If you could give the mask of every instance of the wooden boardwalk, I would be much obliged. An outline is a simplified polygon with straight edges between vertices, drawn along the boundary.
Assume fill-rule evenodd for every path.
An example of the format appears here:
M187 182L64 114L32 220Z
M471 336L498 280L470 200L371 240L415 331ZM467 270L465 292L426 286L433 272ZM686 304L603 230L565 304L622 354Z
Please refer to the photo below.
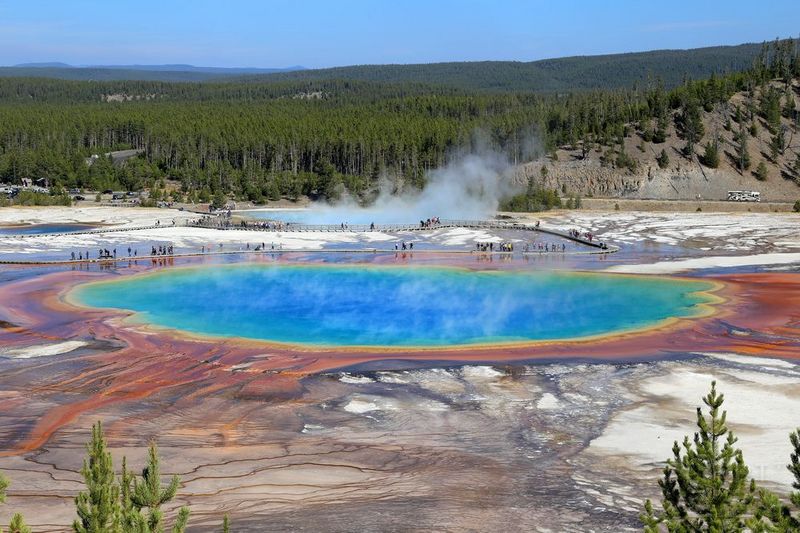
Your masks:
M619 247L614 247L600 241L591 240L554 228L545 227L538 225L525 224L492 220L443 220L438 224L427 226L419 224L398 224L354 225L341 224L315 225L295 223L288 223L280 227L260 226L251 224L244 226L234 224L227 226L213 226L201 224L189 224L187 226L235 231L262 231L279 233L304 232L382 232L386 233L409 232L421 232L452 228L511 230L533 231L551 235L577 242L591 247L613 251L617 251Z

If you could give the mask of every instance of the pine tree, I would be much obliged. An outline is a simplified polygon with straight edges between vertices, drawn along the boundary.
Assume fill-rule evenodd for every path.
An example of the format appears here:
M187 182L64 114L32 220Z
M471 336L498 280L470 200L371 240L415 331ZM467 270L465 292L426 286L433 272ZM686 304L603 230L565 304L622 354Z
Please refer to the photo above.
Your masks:
M781 94L776 88L770 88L767 90L762 92L761 98L760 113L764 118L771 133L775 133L780 126L781 112L782 114L781 103Z
M657 161L659 168L664 169L668 167L670 163L668 154L667 153L663 148L662 150L658 157L657 156Z
M684 148L684 155L691 158L694 154L694 145L704 136L704 128L699 103L696 98L688 98L683 104L682 113L676 117L676 125L681 136L686 140L686 144Z
M92 439L87 445L87 457L84 461L81 472L87 489L79 493L75 500L78 517L73 523L73 530L79 533L99 533L119 531L120 527L119 521L120 517L119 487L116 482L111 454L107 449L101 422L97 422L92 428Z
M223 517L222 533L230 533L229 521L229 517L227 513Z
M710 168L718 168L720 162L719 151L719 142L716 137L711 141L707 142L704 149L704 153L702 159L703 164Z
M147 466L143 469L141 481L134 479L130 499L134 506L140 510L147 507L148 511L146 522L148 533L160 533L164 531L162 505L172 500L176 494L180 481L177 475L172 477L169 484L165 487L161 485L160 462L156 445L153 441L149 448ZM182 533L185 529L189 515L189 508L181 507L172 530L173 533Z
M9 533L31 533L31 529L25 524L23 517L20 513L15 513L12 517L9 527ZM6 491L9 485L8 479L0 473L0 503L5 503L6 495ZM0 528L0 533L2 533L2 528Z
M800 510L800 429L798 429L789 435L793 450L790 456L790 463L787 467L792 474L794 478L792 486L795 490L790 497L792 503L799 512ZM800 524L798 524L798 528L800 528Z
M660 121L659 123L659 127L655 130L653 134L652 141L655 144L661 144L665 142L667 137L667 133L666 126L662 126Z
M793 95L791 91L787 91L785 95L785 103L783 107L783 114L786 118L790 119L794 119L796 111L796 106L795 101Z
M777 130L771 139L770 144L770 155L773 162L777 162L778 156L783 154L785 150L786 146L785 132L785 128L782 126L777 129Z
M31 528L26 525L24 521L23 516L19 513L15 513L9 525L9 533L31 533Z
M740 173L744 173L744 171L750 168L751 162L747 145L748 133L743 123L740 123L740 127L738 132L735 136L736 146L737 166Z
M227 203L227 199L221 190L219 190L213 195L213 199L211 205L214 208L218 209L222 209L225 205Z
M128 532L146 533L148 529L147 523L144 517L139 510L134 504L131 498L135 476L127 467L127 460L123 456L122 469L119 479L120 493L120 522L123 531Z
M704 415L701 408L697 408L697 430L692 441L686 436L681 447L676 440L673 447L673 458L667 460L663 479L659 481L663 497L661 510L656 510L650 500L646 500L644 513L640 515L646 532L655 533L663 526L669 531L680 532L701 531L717 532L740 531L744 529L757 493L754 481L748 481L749 470L745 463L741 450L734 448L737 440L726 424L727 411L720 412L725 396L717 393L716 382L712 382L711 392L702 399L708 410L708 416Z
M789 497L790 505L785 504L780 498L766 490L760 489L754 514L748 521L748 526L751 531L758 532L800 532L800 428L790 434L790 440L793 450L790 456L790 463L787 467L794 477L792 485L796 491L791 493Z
M768 169L765 163L761 161L754 172L754 176L760 181L765 181L768 176Z
M581 143L581 160L585 160L590 150L590 145L591 145L590 141L586 138L585 137Z

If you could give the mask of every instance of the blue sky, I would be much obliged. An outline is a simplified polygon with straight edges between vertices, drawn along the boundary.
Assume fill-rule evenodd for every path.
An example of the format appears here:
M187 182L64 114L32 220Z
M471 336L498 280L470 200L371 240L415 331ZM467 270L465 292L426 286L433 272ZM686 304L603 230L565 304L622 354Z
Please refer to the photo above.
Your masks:
M571 0L528 1L518 0L222 0L0 0L0 66L26 62L61 61L73 64L132 64L186 63L205 66L280 67L294 65L317 67L371 63L404 63L477 60L532 60L553 57L756 42L795 35L799 32L797 0L766 0L755 3L738 0L674 0L667 2L616 0L579 1Z

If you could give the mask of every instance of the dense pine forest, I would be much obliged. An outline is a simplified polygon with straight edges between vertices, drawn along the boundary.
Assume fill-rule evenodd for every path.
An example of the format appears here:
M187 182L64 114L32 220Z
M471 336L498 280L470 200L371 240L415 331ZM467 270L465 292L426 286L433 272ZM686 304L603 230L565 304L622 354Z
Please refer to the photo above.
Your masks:
M180 190L171 194L182 199L202 201L224 194L256 201L301 196L334 198L344 189L365 201L380 179L390 178L398 188L423 186L427 170L444 165L463 150L483 143L507 155L511 162L522 162L560 146L597 145L611 147L636 134L655 144L662 142L672 122L690 151L702 136L699 114L719 106L731 107L729 99L736 92L747 91L754 96L743 105L726 111L744 132L758 117L775 125L775 114L797 120L791 80L800 75L800 54L794 39L764 45L748 69L683 83L671 89L655 78L623 89L543 93L532 91L477 91L467 87L444 87L421 83L325 79L210 83L176 83L149 81L70 81L36 78L0 78L0 181L19 183L24 178L46 178L55 187L138 190L149 187L160 194L166 179L180 181ZM117 166L103 154L122 149L140 149L143 154ZM89 166L86 159L95 154L101 155ZM776 127L775 137L786 134ZM612 164L625 165L624 158Z

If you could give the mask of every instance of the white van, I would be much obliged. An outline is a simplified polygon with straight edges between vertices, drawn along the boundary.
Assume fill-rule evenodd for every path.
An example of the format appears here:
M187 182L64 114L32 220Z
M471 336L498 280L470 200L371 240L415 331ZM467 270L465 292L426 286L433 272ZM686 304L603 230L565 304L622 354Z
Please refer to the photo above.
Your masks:
M727 201L746 202L760 202L760 192L752 191L728 191L727 196Z

